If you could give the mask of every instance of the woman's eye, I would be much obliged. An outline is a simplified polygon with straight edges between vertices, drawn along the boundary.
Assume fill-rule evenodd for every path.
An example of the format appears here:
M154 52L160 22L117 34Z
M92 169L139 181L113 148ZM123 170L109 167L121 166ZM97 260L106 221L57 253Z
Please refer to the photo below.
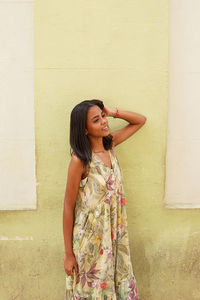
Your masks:
M102 117L105 117L105 114L102 114ZM96 122L100 119L97 119L93 122Z

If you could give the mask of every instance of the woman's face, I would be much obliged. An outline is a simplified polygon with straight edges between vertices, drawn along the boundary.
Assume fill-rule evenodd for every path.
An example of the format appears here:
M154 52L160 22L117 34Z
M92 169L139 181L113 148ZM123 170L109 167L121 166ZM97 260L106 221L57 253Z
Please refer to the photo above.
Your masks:
M93 105L88 111L87 118L87 125L86 132L88 136L100 137L107 136L109 133L108 122L105 116L105 114L97 105Z

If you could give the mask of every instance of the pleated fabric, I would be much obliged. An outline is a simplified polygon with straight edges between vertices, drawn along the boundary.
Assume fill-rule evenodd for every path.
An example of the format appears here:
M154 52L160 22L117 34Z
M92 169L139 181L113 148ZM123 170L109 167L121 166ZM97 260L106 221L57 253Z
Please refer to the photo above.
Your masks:
M73 276L66 275L66 283L65 300L140 300L132 265L131 260L129 242L128 229L122 171L119 164L117 157L113 148L108 150L112 165L112 169L105 165L99 156L92 152L92 159L87 168L87 177L81 181L75 207L74 214L73 241L73 251L77 261L78 267L78 275L73 268Z

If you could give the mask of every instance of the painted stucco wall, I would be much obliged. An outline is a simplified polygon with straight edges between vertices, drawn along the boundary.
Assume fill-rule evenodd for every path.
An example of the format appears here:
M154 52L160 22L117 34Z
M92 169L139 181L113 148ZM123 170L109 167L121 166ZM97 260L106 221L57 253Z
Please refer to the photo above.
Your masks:
M163 200L164 196L165 164L168 105L168 0L140 0L114 1L78 0L76 1L35 1L34 15L35 87L35 120L37 188L37 209L33 211L0 211L1 228L0 283L0 300L7 300L63 300L65 285L65 274L63 265L64 249L62 225L63 201L64 197L68 166L70 158L69 147L69 120L71 109L79 102L85 99L99 98L112 108L116 106L120 109L138 112L147 117L147 122L136 134L122 144L116 147L116 152L123 171L132 262L142 300L200 300L200 267L199 210L173 210L165 209ZM114 130L126 125L124 120L109 119L110 126Z

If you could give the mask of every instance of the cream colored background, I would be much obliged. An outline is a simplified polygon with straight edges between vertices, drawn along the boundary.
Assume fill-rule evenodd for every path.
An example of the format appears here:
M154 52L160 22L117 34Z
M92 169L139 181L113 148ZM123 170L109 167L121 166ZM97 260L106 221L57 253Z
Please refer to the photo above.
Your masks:
M37 190L37 211L0 211L1 228L0 241L1 251L0 294L3 299L35 300L39 299L58 300L63 299L65 286L65 276L63 264L64 248L62 229L62 213L68 165L70 160L69 145L69 120L71 109L79 102L85 99L100 98L110 107L135 111L147 116L147 122L137 133L115 149L124 175L124 190L125 188L132 262L142 300L200 300L199 273L200 237L199 210L166 209L164 201L165 175L165 161L167 141L168 103L168 26L169 17L167 0L131 0L123 1L115 0L99 1L95 0L59 1L45 1L35 1L34 12L34 22L35 118L37 180L39 184ZM126 121L109 119L110 125L113 129L126 125Z

